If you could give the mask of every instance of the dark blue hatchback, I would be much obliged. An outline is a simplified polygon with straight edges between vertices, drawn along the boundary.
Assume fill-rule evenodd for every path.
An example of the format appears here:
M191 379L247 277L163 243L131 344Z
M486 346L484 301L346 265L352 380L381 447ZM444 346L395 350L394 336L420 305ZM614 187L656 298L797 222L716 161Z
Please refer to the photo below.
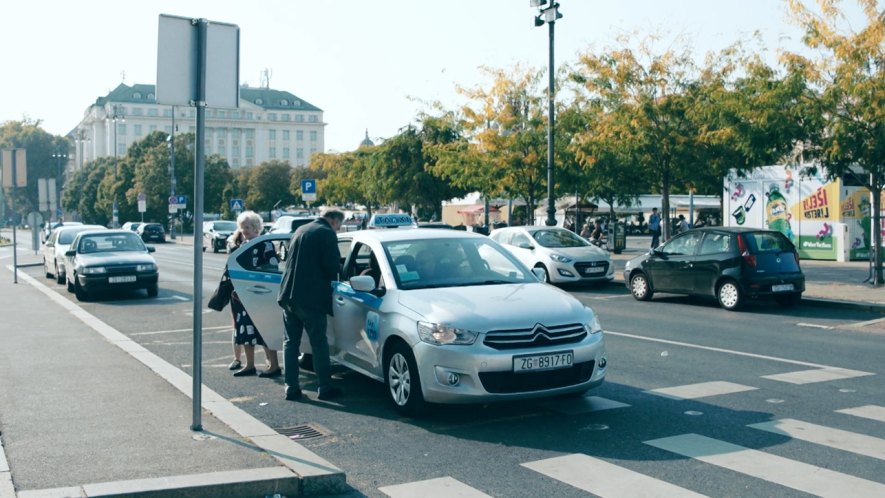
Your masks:
M740 308L747 298L772 298L784 306L798 304L805 289L805 278L801 270L798 253L792 242L778 231L743 228L710 227L692 230L678 235L648 253L628 261L624 271L624 281L636 300L650 300L655 292L709 296L716 297L723 309L734 310Z

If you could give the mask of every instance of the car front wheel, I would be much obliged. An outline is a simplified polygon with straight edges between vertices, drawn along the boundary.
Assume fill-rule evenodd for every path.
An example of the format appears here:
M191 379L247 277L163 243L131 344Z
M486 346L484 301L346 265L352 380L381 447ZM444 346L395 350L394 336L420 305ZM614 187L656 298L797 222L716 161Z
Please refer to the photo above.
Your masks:
M74 288L74 292L76 297L78 301L88 301L89 295L87 291L83 289L79 282L75 280Z
M542 278L542 282L546 283L550 283L550 278L548 269L542 264L538 264L534 267L537 269L541 269L544 273Z
M743 298L741 291L736 282L729 280L722 283L718 289L717 296L719 303L724 309L731 311L735 311L739 309L743 303Z
M426 407L421 388L420 379L414 357L410 349L404 343L397 343L392 346L385 363L385 381L396 410L401 414L407 416L415 416L421 414Z
M653 293L651 289L646 275L640 272L633 275L630 280L630 287L631 293L636 300L643 301L648 301L652 299Z
M60 272L57 265L55 267L55 274L56 282L59 284L64 284L65 282L65 278L64 274L60 273Z

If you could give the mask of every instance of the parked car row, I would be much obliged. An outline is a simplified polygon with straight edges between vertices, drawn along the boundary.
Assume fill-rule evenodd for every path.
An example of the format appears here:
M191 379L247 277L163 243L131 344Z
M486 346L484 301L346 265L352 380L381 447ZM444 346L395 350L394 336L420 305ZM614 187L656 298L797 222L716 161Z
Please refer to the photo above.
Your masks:
M79 301L86 301L99 292L138 289L145 289L149 297L157 297L159 290L158 284L159 274L156 262L150 254L156 249L145 245L141 237L129 229L110 230L98 225L81 225L61 228L53 232L43 247L43 264L46 276L66 285L67 290L74 293Z

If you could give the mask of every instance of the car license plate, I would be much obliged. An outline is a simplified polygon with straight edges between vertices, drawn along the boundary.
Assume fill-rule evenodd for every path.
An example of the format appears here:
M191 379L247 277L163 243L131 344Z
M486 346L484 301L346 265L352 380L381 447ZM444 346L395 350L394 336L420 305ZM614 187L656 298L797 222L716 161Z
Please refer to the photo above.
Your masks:
M517 356L513 358L513 370L515 373L540 371L567 368L572 366L574 362L573 353L572 351L561 352L535 355Z
M772 288L772 292L780 292L793 291L794 289L794 285L792 284L782 284L780 285L773 285Z
M604 267L591 267L583 269L585 274L591 274L602 273L606 270L605 269Z
M115 276L109 277L108 281L112 284L115 283L120 283L135 282L137 277L133 275L127 276Z

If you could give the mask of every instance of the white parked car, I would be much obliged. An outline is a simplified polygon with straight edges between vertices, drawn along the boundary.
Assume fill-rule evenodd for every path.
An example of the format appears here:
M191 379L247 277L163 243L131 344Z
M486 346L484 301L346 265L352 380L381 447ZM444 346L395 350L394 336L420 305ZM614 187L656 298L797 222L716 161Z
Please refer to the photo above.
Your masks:
M553 283L577 283L608 282L614 279L614 267L610 254L606 251L590 243L573 232L560 227L536 226L514 226L493 230L488 236L501 244L524 264L530 267L544 270L546 281Z
M332 283L334 316L330 317L329 338L332 361L384 383L397 411L408 416L421 413L428 403L476 403L564 395L579 395L604 382L607 361L603 333L595 312L568 293L541 282L536 274L488 237L463 231L428 229L346 231L338 234L342 263L342 280ZM285 261L266 268L252 268L252 246L270 241L278 248L288 243L289 233L265 235L249 241L228 258L229 272L235 289L271 349L283 349L282 312L276 301ZM310 364L310 348L305 335L301 349L304 363Z
M41 249L45 274L47 278L53 278L60 284L65 283L65 253L68 249L76 234L82 231L91 230L102 230L107 229L100 225L85 225L69 222L69 224L60 226L53 230Z

